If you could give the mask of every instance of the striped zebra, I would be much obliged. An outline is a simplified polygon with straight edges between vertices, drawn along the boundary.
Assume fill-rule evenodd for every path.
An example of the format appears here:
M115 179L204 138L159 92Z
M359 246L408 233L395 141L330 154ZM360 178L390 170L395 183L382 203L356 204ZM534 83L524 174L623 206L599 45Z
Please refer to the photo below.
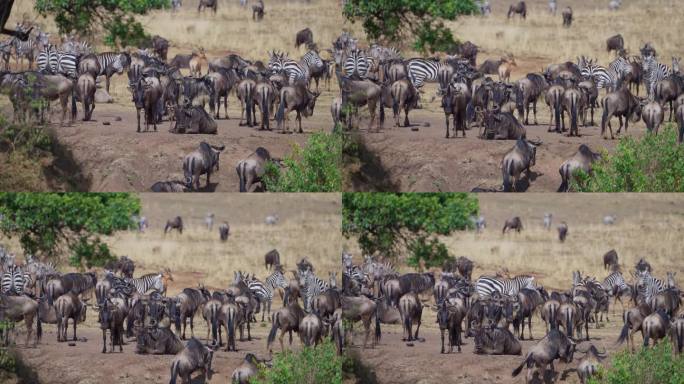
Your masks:
M18 65L23 66L23 61L25 57L29 63L29 69L32 69L34 60L35 53L36 43L33 39L28 39L24 42L16 37L14 37L11 41L15 51L15 60Z
M346 77L355 78L366 79L372 64L370 58L367 57L364 51L357 49L352 49L347 55L343 62L342 66Z
M305 311L309 312L311 310L313 299L317 296L323 293L329 289L329 284L323 280L315 276L312 271L308 270L304 270L300 275L300 285L302 297L304 298L304 307Z
M150 274L144 275L139 278L124 278L124 282L134 286L136 291L141 294L145 294L150 290L155 290L161 293L165 291L161 273L156 274Z
M45 73L57 73L57 68L59 59L58 52L55 46L51 44L48 44L40 51L37 57L36 62L38 70Z
M644 73L644 83L647 89L649 101L654 99L655 87L657 83L672 75L672 71L666 64L658 63L654 56L643 57L642 66Z
M420 88L427 82L437 82L439 79L438 75L439 71L445 64L435 59L414 58L408 60L406 63L406 67L408 72L408 76L415 88Z
M300 64L305 67L309 76L315 80L316 84L316 92L318 92L319 86L319 82L320 78L324 77L327 71L327 65L315 50L311 50L301 57Z
M284 53L279 53L273 52L270 54L269 65L269 69L274 72L279 73L281 72L288 77L288 83L292 85L297 81L302 80L307 81L309 76L308 68L304 65L290 58Z
M57 74L61 74L67 77L74 79L78 77L78 71L79 55L65 52L57 50L53 45L48 45L38 54L36 62L39 70L46 73Z
M598 89L605 89L610 92L618 89L622 81L627 73L631 73L631 65L624 59L620 57L607 68L589 61L582 63L581 61L580 69L581 75L585 78L589 78L594 81ZM624 67L624 62L630 67L628 68Z
M24 289L27 282L26 279L27 276L29 280L31 276L22 272L21 268L14 266L10 266L2 275L0 282L0 289L3 294L12 294L21 295L24 293ZM30 280L28 283L30 284Z
M124 53L106 52L95 55L97 61L100 67L100 72L98 76L104 75L106 78L106 90L109 94L110 84L110 78L116 73L121 74L125 68L129 67L131 62L129 54Z
M257 279L253 277L250 279L246 279L244 280L248 288L257 299L258 299L259 303L264 303L264 308L261 309L262 315L262 323L263 321L267 310L270 317L270 311L273 298L273 290L268 287L268 286Z
M267 287L273 291L275 291L280 288L284 289L288 286L288 282L284 275L280 269L276 269L274 272L265 279L265 283L266 287Z
M528 276L517 276L511 279L501 277L481 276L476 282L475 289L480 298L487 298L491 297L493 293L497 292L504 295L513 296L517 295L522 288L528 288L533 289L535 288L534 281L534 277Z
M638 276L637 287L637 293L644 298L646 303L650 305L652 301L658 293L662 292L668 288L668 282L657 278L651 275L649 271L645 270L647 271L640 272Z

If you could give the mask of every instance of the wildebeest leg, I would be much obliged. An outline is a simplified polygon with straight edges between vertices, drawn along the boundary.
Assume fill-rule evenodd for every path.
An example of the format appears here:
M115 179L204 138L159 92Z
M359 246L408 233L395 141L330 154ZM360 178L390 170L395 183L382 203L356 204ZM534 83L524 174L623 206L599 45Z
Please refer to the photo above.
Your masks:
M137 131L139 134L140 130L140 109L137 109L136 107L137 123Z
M618 116L619 122L619 127L617 133L619 135L620 135L622 127L623 127L623 123L622 116ZM627 119L628 121L628 118Z
M73 341L76 341L77 337L76 339L76 328L77 326L76 322L77 323L76 319L73 319ZM68 324L68 321L67 322Z
M292 330L291 329L288 331L289 335L289 344L291 347L293 340Z
M247 324L248 340L249 341L253 340L251 338L251 329L250 322L248 319Z
M532 314L530 314L530 316L528 318L528 332L529 340L533 340L533 337L531 331L531 324Z
M102 330L103 344L103 348L101 352L104 353L106 353L106 330Z
M297 114L296 119L298 123L298 127L299 127L298 133L303 133L302 127L301 122L302 124L302 119L301 114L299 110L297 110Z
M418 340L419 329L421 324L421 322L422 321L418 320L417 328L416 329L414 339L417 340Z
M448 140L449 136L449 114L445 113L446 129L446 137Z
M190 317L190 324L191 332L191 336L194 337L194 315ZM198 177L198 185L199 183L199 175Z
M183 329L181 337L183 340L186 338L186 333L187 323L186 321L187 319L185 314L182 314L181 317L182 327Z
M533 105L534 123L536 125L538 125L536 113L537 100L535 100L533 101Z
M108 73L105 74L106 80L106 90L109 95L110 89L110 76L112 76Z
M444 354L444 336L445 330L443 329L440 330L441 334L441 349L440 353Z
M404 106L405 116L404 125L409 128L410 124L408 117L409 110L409 106L408 104Z

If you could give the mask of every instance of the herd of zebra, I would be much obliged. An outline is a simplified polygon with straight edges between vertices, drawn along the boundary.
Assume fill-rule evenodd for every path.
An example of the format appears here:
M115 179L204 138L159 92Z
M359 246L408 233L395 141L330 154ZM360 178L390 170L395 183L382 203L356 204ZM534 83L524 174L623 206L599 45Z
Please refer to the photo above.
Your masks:
M41 262L28 255L23 265L4 248L0 248L1 283L0 302L0 321L15 323L23 321L27 329L26 346L33 337L34 347L39 343L45 324L56 324L58 342L83 341L77 337L77 324L85 322L87 309L94 309L102 334L102 352L123 351L124 337L134 338L135 354L176 354L171 366L173 384L177 374L186 383L193 371L200 370L211 377L211 360L213 353L225 347L225 351L237 351L246 326L248 341L252 340L251 324L258 322L256 315L261 312L261 321L272 321L266 347L270 353L279 329L281 348L285 351L283 336L289 332L292 345L292 332L298 332L303 345L315 347L328 335L335 341L342 328L340 296L336 282L337 272L331 271L326 281L317 276L313 265L306 257L300 260L288 279L278 251L274 249L265 254L264 261L268 274L263 280L241 271L236 271L228 288L211 292L201 284L194 288L185 288L175 296L167 295L167 289L174 278L169 269L133 278L136 267L134 261L125 256L107 264L101 273L60 273L53 264ZM233 373L233 383L245 383L257 372L257 363L269 365L271 361L248 352L243 363ZM206 342L202 342L194 335L194 320L199 314L207 324ZM0 330L0 338L7 345L13 341L10 336L16 332L13 327ZM182 221L171 219L166 227L182 232ZM147 218L137 217L138 231L143 232L148 228ZM282 308L271 311L272 302L278 293L283 302ZM205 219L205 226L211 231L214 215L209 214ZM73 323L73 338L67 336L69 318ZM190 325L190 339L184 343L188 321ZM267 223L276 224L277 216L267 216Z
M382 339L381 324L400 324L404 333L402 339L411 347L415 341L426 342L419 334L424 308L435 312L441 335L440 353L461 352L463 337L473 337L474 353L494 355L521 355L525 324L528 328L528 340L532 340L532 319L538 314L545 324L545 336L529 349L521 365L512 372L516 377L524 366L528 367L527 377L530 381L537 369L540 378L545 376L546 365L550 364L553 375L553 361L557 359L570 363L576 351L584 353L576 369L582 384L597 371L606 352L599 352L591 342L589 331L591 323L598 328L604 317L608 320L609 307L621 302L624 322L617 343L628 342L634 352L633 333L642 332L644 348L670 335L675 355L684 350L684 313L681 309L682 293L676 281L674 272L666 272L666 279L656 278L649 263L642 258L630 272L632 282L623 271L616 250L611 250L603 256L602 262L608 273L602 280L574 271L568 289L549 292L529 275L509 276L507 271L471 278L475 263L464 256L444 262L438 280L435 272L400 274L389 262L380 262L369 256L359 265L353 263L352 255L345 252L342 256L342 317L351 322L363 322L365 333L363 348L367 346L373 328L373 346ZM345 348L353 344L353 337L343 334ZM589 341L586 351L578 349L580 341Z

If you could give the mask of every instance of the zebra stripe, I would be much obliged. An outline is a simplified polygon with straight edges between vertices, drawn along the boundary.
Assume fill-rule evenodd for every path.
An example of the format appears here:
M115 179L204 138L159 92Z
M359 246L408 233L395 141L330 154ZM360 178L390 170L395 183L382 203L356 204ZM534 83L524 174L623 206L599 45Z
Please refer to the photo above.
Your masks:
M638 294L644 297L645 301L650 304L651 300L659 293L667 289L668 285L666 281L657 278L652 276L648 271L645 271L640 274L639 279L637 285Z
M26 282L26 277L28 277L30 285L31 278L30 275L22 273L22 269L15 266L13 266L5 272L4 272L0 281L0 288L3 294L12 294L21 295L23 294Z
M644 81L648 91L648 96L650 100L654 100L655 85L659 82L672 75L672 71L666 64L658 63L653 55L643 58Z
M273 291L270 289L263 283L257 279L250 280L245 280L249 290L262 302L271 302L273 297Z
M624 279L623 275L619 272L616 271L607 276L602 283L602 286L605 291L611 293L615 292L615 288L617 288L617 292L619 292L629 288Z
M33 39L29 39L25 41L22 41L15 37L12 40L12 44L14 47L17 61L20 58L26 58L30 61L32 61L36 44Z
M288 282L282 272L277 270L265 279L265 284L270 290L274 291L279 288L285 288L288 286Z
M106 53L97 54L96 59L100 67L100 71L99 75L103 75L107 74L108 70L112 70L115 72L120 72L124 70L125 65L122 61L123 54L114 52L104 52Z
M151 288L161 293L164 289L163 290L162 274L148 274L142 276L139 278L124 278L124 282L133 285L138 293L143 294L147 293Z
M301 292L304 298L305 311L310 311L312 306L313 298L323 293L329 289L329 284L323 280L315 276L310 270L306 270L301 274L300 283L301 288Z
M432 59L415 58L407 61L406 66L408 72L408 76L415 88L419 88L423 86L425 82L438 82L438 75L440 68L444 66L444 64Z
M523 276L517 276L511 279L484 276L477 279L475 288L480 298L489 298L493 293L497 292L504 295L517 295L522 288L535 288L533 282L535 277Z
M353 49L345 59L343 63L343 67L345 75L349 77L357 76L362 79L366 78L371 65L370 60L363 51L357 49Z

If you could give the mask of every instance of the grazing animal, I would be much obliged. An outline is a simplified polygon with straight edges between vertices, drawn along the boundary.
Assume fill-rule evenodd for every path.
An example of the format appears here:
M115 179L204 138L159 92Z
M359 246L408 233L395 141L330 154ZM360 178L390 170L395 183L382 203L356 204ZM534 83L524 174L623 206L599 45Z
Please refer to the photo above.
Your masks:
M82 301L78 296L70 292L69 292L57 298L54 304L57 320L58 335L57 336L58 341L67 341L67 336L68 320L73 319L73 340L77 341L76 334L77 323L86 321L86 303Z
M279 339L281 346L281 351L284 352L284 346L283 337L287 331L289 334L290 346L292 342L292 332L299 332L299 325L301 321L306 315L298 303L296 297L292 297L290 294L289 289L286 289L286 294L284 300L287 304L282 308L272 315L272 327L269 333L267 341L267 348L271 351L271 346L276 336L277 331L280 329L281 333Z
M608 94L603 100L603 114L601 126L601 134L606 140L606 123L611 133L611 139L614 139L612 127L609 120L614 116L618 116L620 123L617 133L619 134L622 128L622 118L625 117L625 131L627 131L629 120L636 122L641 118L642 106L641 102L636 96L632 95L625 86L619 90Z
M40 335L42 333L39 316L38 315L39 303L35 300L27 296L19 296L0 294L0 318L14 322L24 321L25 326L27 330L25 346L28 347L29 341L33 332L34 319L38 318L36 325L36 335L33 346L35 349ZM4 332L9 332L9 330L5 330Z
M321 341L322 337L322 324L321 320L318 315L314 314L309 314L300 320L298 335L299 334L302 344L309 347L318 345Z
M114 352L115 345L119 345L120 352L123 352L123 325L125 314L121 309L109 300L105 300L102 304L98 304L98 320L102 334L103 345L102 354L107 352L106 334L108 329L110 332L110 351Z
M364 343L363 348L366 348L370 334L371 323L375 317L375 336L373 344L380 339L381 333L379 320L377 316L377 310L378 306L376 302L365 296L341 296L342 314L343 319L353 322L362 321L365 331Z
M205 381L210 380L213 372L211 367L214 351L204 345L198 340L193 337L186 344L185 348L174 357L171 366L171 377L170 384L176 384L176 377L180 377L184 384L189 384L192 373L199 369L205 377Z
M308 27L301 30L296 33L295 42L294 44L295 48L299 48L302 44L306 45L311 44L313 44L313 33L310 28L309 29Z
M152 123L156 133L157 129L157 118L161 113L163 109L163 89L159 79L153 76L149 77L145 77L141 76L131 85L132 89L133 99L136 108L137 124L137 132L140 133L140 111L144 111L145 125L145 133L149 130L150 123Z
M217 10L217 6L218 0L199 0L198 9L198 14L203 8L206 12L206 9L212 9L213 13L216 14Z
M567 236L568 232L568 228L567 223L563 222L557 227L558 231L559 239L561 242L564 242Z
M502 81L509 84L511 72L514 67L517 67L517 62L516 64L514 57L508 58L502 58L501 63L498 68L499 81Z
M484 112L484 120L483 118L484 131L480 137L484 139L503 140L517 140L526 138L526 128L516 119L512 113L508 112L500 112L496 110L490 111L489 110Z
M664 118L664 114L663 109L660 103L655 101L651 101L643 107L642 112L642 118L647 128L648 132L653 133L657 135L659 127L662 123Z
M525 116L525 124L529 126L529 117L530 105L531 103L534 116L534 124L537 125L536 108L538 99L544 90L547 88L548 84L545 78L541 74L530 73L525 78L518 80L516 91L516 99L520 106L518 108L522 119L523 111Z
M219 233L221 241L227 241L229 234L230 228L227 222L223 222L219 227Z
M608 269L611 268L616 265L619 265L618 260L618 256L617 252L613 249L611 249L611 250L605 253L603 257L603 259L604 269Z
M177 230L179 234L182 234L183 230L183 222L181 216L177 216L172 219L167 220L164 231L164 234L171 230Z
M459 353L461 351L461 344L462 322L466 314L466 310L465 306L459 305L449 305L446 301L442 301L438 308L437 321L439 324L441 336L441 349L440 353L445 353L444 342L444 335L445 331L448 331L449 339L449 348L448 353L454 352L452 351L455 344Z
M213 146L205 142L201 142L198 149L184 157L183 164L183 168L186 185L192 189L199 190L200 182L200 176L206 174L207 178L206 186L209 187L211 174L214 170L218 172L221 152L225 149L225 145L219 146Z
M404 109L405 114L404 125L406 127L410 126L408 115L409 110L416 107L419 100L419 95L417 90L409 80L405 79L401 79L396 81L391 85L390 89L392 100L392 108L396 127L400 127L400 115L401 109Z
M240 180L239 187L239 192L250 192L265 191L265 186L260 178L264 175L267 163L271 161L271 156L268 150L262 147L259 147L245 159L240 161L236 167L236 171Z
M283 87L280 92L280 103L276 115L277 128L283 133L289 133L289 124L285 122L285 128L282 123L287 119L287 115L292 111L296 111L297 115L296 119L299 125L298 133L303 133L301 124L302 116L307 117L312 116L317 98L321 93L311 93L304 83L299 82L294 85Z
M572 362L576 346L574 342L567 336L558 330L554 329L549 332L543 339L529 350L524 360L512 373L513 378L519 375L525 365L527 366L527 381L529 382L532 378L533 373L532 368L535 366L541 369L539 376L542 380L545 376L546 366L550 365L553 374L555 374L553 366L553 360L560 359L567 363Z
M684 93L684 77L677 74L673 74L666 78L657 82L655 85L654 94L654 101L664 110L665 105L669 103L669 111L670 109L669 121L672 121L675 111L677 98Z
M465 132L467 124L466 110L471 98L471 94L466 84L462 83L450 83L447 87L442 99L442 106L444 110L446 125L446 138L449 138L449 115L452 115L453 119L453 129L454 137L456 137L459 129L463 132L463 137L467 136Z
M574 87L566 89L563 95L563 112L567 112L570 116L571 124L569 136L580 136L578 130L579 118L584 116L584 112L587 105L587 100L586 95L581 89ZM564 117L561 115L561 122L563 126L563 130L565 130L564 125Z
M518 14L522 19L526 19L527 13L527 9L525 1L520 1L516 4L514 4L510 5L507 16L509 20L513 15Z
M523 228L522 220L518 217L517 216L510 219L506 220L502 233L506 233L507 230L514 230L519 233Z
M231 376L232 384L249 384L250 378L256 376L258 373L258 364L262 363L266 363L266 360L261 360L257 358L254 354L248 353L245 357L243 361L233 372Z
M561 184L558 189L558 192L568 192L570 188L570 183L576 172L580 170L588 174L591 172L593 163L602 157L599 153L592 152L590 148L585 144L581 144L577 152L569 159L563 162L560 167L559 170L562 180Z
M621 34L617 34L608 38L606 41L606 51L610 52L611 51L615 51L616 53L621 51L624 50L624 39L622 35Z
M684 317L680 317L672 321L671 328L671 332L670 336L673 344L673 355L680 355L684 350Z
M401 340L408 341L418 340L419 329L421 324L422 310L422 305L416 293L410 292L403 295L399 300L399 310L404 330L404 336ZM418 325L416 327L415 336L412 332L414 323Z
M517 311L514 315L513 324L516 336L519 336L521 340L524 340L524 335L525 319L528 319L529 340L533 339L531 331L531 320L534 313L539 306L543 304L546 293L546 291L542 291L535 289L523 288L518 291L517 297L519 306ZM519 333L519 326L523 326L522 327Z
M265 254L264 258L266 270L270 270L272 266L273 267L277 267L280 263L280 257L279 252L275 249L271 250Z
M481 327L476 333L474 339L474 351L476 354L499 355L520 355L522 350L520 342L515 337L507 328L498 328L500 327L489 328Z
M573 19L573 12L571 7L567 6L562 12L563 24L564 27L570 27L572 23Z
M656 312L651 314L645 318L642 323L643 343L643 347L649 347L649 339L653 339L653 345L655 346L659 340L665 338L670 326L670 322L668 314L664 310L659 310Z
M95 107L95 100L96 84L95 79L90 73L85 73L80 75L77 81L77 93L83 105L84 116L83 121L88 121L92 118L92 113Z
M600 353L592 343L585 355L580 361L577 368L577 373L580 380L582 384L586 384L588 380L598 372L601 365L601 360L605 357L605 353Z
M530 178L531 169L530 168L535 165L536 157L536 146L524 139L518 139L515 146L510 151L505 154L501 164L504 191L509 192L512 190L517 190L517 184L520 178L521 173L525 172L528 179ZM511 182L511 178L513 178L513 182Z
M252 5L252 16L253 20L260 21L262 20L265 13L263 0L257 0L256 4Z

